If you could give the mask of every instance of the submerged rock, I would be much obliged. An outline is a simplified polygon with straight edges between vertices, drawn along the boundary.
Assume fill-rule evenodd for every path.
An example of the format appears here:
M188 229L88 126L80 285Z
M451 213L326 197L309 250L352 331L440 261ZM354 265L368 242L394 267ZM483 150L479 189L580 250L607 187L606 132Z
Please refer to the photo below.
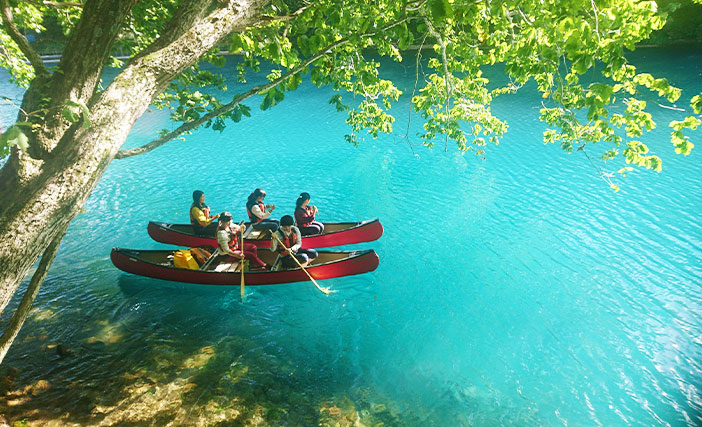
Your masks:
M73 350L68 347L61 344L60 344L56 346L56 352L58 356L63 357L74 356L75 354Z
M40 380L35 383L29 386L27 386L26 391L33 396L37 396L50 388L50 384L45 380Z
M180 367L182 369L187 369L200 368L206 365L215 353L214 347L210 346L206 346L201 348L198 354L192 356L188 358L183 361Z

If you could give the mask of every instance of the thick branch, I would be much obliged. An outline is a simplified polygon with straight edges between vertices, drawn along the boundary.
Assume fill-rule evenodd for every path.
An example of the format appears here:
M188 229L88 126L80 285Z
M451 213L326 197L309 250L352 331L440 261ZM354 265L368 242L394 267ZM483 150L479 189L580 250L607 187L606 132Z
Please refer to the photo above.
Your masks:
M204 17L213 1L211 0L185 0L181 2L166 26L160 34L158 39L153 42L148 48L141 52L136 56L143 56L161 49L169 45L179 38Z
M19 305L13 315L8 326L0 338L0 362L1 364L10 346L18 334L31 308L56 254L67 229L67 223L61 232L54 237L50 244L43 253L42 257L37 269L31 279L26 292Z
M41 153L41 158L47 158L71 125L61 115L61 111L68 100L88 105L96 90L113 44L129 11L138 0L88 0L83 9L80 20L74 30L61 58L59 65L60 72L54 72L51 77L51 85L48 92L44 89L40 98L50 97L49 105L45 106L49 112L46 116L40 130L36 132L36 143ZM24 110L36 110L39 106L23 104Z
M7 0L0 0L0 6L5 30L27 58L34 69L35 73L38 75L48 75L48 71L39 55L31 46L25 37L22 35L14 24L12 12Z
M198 119L193 121L187 122L165 135L143 146L122 150L117 153L115 159L121 159L131 157L149 152L161 146L183 134L190 131L215 118L230 112L242 102L261 92L265 91L276 86L297 74L310 65L327 54L328 52L341 46L349 42L351 38L344 38L326 46L291 70L278 78L262 85L256 86L244 93L237 96L230 102L202 116ZM361 37L370 37L380 33L409 20L409 17L404 17L400 19L388 24L375 32L362 34Z

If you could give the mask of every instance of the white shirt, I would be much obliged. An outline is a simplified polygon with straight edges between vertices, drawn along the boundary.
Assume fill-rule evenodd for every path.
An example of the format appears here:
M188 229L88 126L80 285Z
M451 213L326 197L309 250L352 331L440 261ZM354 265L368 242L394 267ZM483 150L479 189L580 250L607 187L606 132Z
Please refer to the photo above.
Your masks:
M222 255L226 254L231 255L239 254L239 251L232 251L229 247L229 242L231 238L230 231L225 229L218 230L216 235L218 244L217 253L218 255Z
M270 212L267 213L261 210L259 204L256 204L251 207L251 211L254 216L260 219L264 219L268 218L271 214Z
M296 233L296 241L290 249L294 252L301 248L301 235L300 231L296 226L292 226L291 233ZM282 227L275 233L281 241L285 241L285 237L289 237L291 234L285 234ZM272 237L271 242L270 251L276 251L278 247L278 240Z

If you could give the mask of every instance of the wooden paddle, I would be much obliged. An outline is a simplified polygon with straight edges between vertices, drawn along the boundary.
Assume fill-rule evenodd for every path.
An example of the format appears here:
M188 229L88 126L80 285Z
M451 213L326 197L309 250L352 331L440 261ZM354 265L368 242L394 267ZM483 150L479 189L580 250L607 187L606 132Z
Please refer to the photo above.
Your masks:
M301 264L297 259L295 255L290 248L286 247L281 240L280 240L275 232L272 232L272 236L277 240L278 244L282 246L289 253L291 257L297 264L306 274L313 283L319 290L327 295L331 293L336 292L335 290L331 290L328 288L324 288L320 287L316 281L309 273Z
M244 246L243 227L244 221L240 225L240 230L241 234L240 245L241 253L243 258L241 260L241 266L240 270L241 270L240 293L242 300L245 295L245 290L244 267L245 258L244 253Z

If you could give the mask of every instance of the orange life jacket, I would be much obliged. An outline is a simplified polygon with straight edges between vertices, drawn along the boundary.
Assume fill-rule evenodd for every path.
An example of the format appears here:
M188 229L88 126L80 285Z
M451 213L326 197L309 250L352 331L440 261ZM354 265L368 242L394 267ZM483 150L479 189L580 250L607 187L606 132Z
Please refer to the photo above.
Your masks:
M265 206L263 202L254 202L252 203L247 203L246 208L248 216L251 222L256 223L263 221L263 218L259 218L253 214L251 210L254 205L258 204L262 212L265 212Z
M238 233L233 232L229 231L228 233L230 237L230 239L228 245L231 251L232 250L236 250L238 247L239 242Z
M279 238L281 234L283 239L279 239L284 243L285 247L280 246L280 242L279 242L278 250L281 256L286 256L290 253L284 248L289 248L296 244L297 240L297 235L293 229L290 235L286 236L283 232L279 233Z
M208 205L203 208L198 207L200 206L192 205L189 213L190 217L190 221L196 234L201 234L204 230L206 226L200 225L196 218L192 215L192 208L195 207L202 210L204 214L206 219L210 219L210 209Z

